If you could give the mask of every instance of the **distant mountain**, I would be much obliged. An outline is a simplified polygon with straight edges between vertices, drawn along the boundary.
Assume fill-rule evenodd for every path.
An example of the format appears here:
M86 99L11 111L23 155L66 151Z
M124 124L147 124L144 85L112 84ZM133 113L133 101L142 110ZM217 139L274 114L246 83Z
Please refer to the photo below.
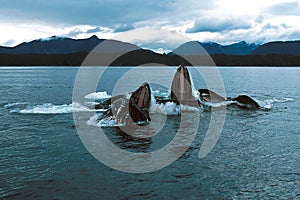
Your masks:
M206 55L207 53L211 55L219 54L230 55L249 55L259 46L253 43L249 44L244 41L241 42L228 45L221 45L217 43L211 42L207 43L203 43L196 41L192 41L185 43L180 46L171 52L170 54L175 54L188 56L195 55Z
M94 51L98 53L107 53L126 52L138 49L140 49L138 46L131 44L113 40L106 40L97 38L97 36L93 36L89 38L85 39L75 39L56 37L54 36L46 40L40 39L29 42L23 43L14 47L0 47L0 54L65 54L90 52L96 47L97 47ZM97 45L102 44L99 46Z
M190 65L193 61L193 65L204 66L208 66L216 64L218 66L300 66L300 41L280 42L271 42L260 46L243 42L236 43L228 45L222 45L214 42L204 43L196 41L191 41L183 44L168 54L162 54L156 53L150 50L144 49L132 44L114 40L110 40L100 39L95 36L85 39L75 39L56 37L54 36L48 39L40 39L29 42L23 43L14 47L0 47L0 66L112 66L134 66L151 64L152 65L159 64L172 66L181 64ZM214 63L210 62L212 57Z
M282 42L276 41L278 42L271 42L264 44L260 46L255 50L253 51L253 55L267 55L274 54L289 55L300 56L300 41L292 41Z

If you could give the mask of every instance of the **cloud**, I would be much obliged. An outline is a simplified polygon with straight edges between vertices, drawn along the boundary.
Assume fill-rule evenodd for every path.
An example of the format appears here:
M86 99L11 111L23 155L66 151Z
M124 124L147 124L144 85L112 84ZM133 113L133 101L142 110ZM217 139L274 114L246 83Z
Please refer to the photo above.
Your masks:
M154 50L158 52L163 52L161 51L167 52L174 49L180 45L186 42L191 40L191 39L182 34L172 31L160 29L146 28L139 28L137 29L136 29L121 33L112 38L113 39L131 43L139 46L143 48L150 49Z
M238 19L228 18L224 19L210 18L200 18L202 19L198 19L194 22L194 26L186 30L187 33L206 32L220 32L238 29L247 29L252 27L251 23L249 21Z
M116 35L142 28L152 28L172 30L190 37L194 40L205 41L215 41L224 43L237 42L240 40L263 42L269 40L278 40L278 37L294 39L299 36L300 24L299 26L300 14L300 0L274 0L270 1L252 0L234 1L236 0L208 0L204 1L186 0L170 0L166 1L156 0L147 1L135 0L126 1L122 0L89 0L85 1L73 0L54 0L48 1L26 0L16 0L12 1L2 1L0 9L0 45L6 44L7 41L14 40L15 44L39 38L46 38L53 35L76 38L86 38L96 34L99 38L110 38ZM152 47L156 49L168 49L175 45L164 44L161 39L154 34L153 39L145 38L145 41L139 40L138 42L146 46Z
M132 25L126 25L122 24L124 25L118 25L114 31L114 32L118 33L119 32L123 32L128 31L134 29L134 26Z
M262 14L261 14L256 18L255 22L259 24L263 22L264 20L264 18Z
M262 31L271 30L288 29L287 28L289 27L284 23L283 23L279 25L274 25L270 23L265 24L262 28Z
M267 12L273 15L298 15L299 17L300 11L300 6L298 2L294 1L292 2L290 2L278 3L272 6L267 9L266 8L266 13Z
M89 36L94 35L101 34L99 35L112 34L113 32L113 30L105 27L101 27L97 26L97 27L85 25L81 26L78 26L72 27L69 29L71 30L66 33L60 35L58 36L73 38L80 38L91 37Z
M243 29L233 30L225 32L199 32L188 35L194 39L194 40L198 40L202 42L209 42L213 41L222 44L230 44L242 41L247 41L245 42L252 43L261 44L273 41L300 40L300 29L297 27L290 26L284 23L278 24L273 24L266 21L260 24L257 24L251 28L247 29Z
M12 19L15 15L15 19L20 21L25 20L34 21L37 19L51 23L57 23L73 25L84 24L95 25L99 25L112 28L119 24L131 24L151 18L155 18L161 14L169 10L172 3L172 1L162 1L156 0L148 1L132 0L128 1L118 0L97 0L79 1L67 0L63 1L59 0L44 1L28 0L25 1L21 0L16 0L12 1L5 1L1 3L0 13L0 17L4 16L8 13Z
M86 33L94 33L101 32L105 31L105 29L101 27L95 27L97 28L92 28L87 30Z
M86 33L79 28L75 28L75 29L71 31L67 34L65 35L72 38L75 37L76 37L81 34Z
M15 41L16 40L11 39L7 40L7 41L3 43L3 46L11 46L15 44L17 42Z

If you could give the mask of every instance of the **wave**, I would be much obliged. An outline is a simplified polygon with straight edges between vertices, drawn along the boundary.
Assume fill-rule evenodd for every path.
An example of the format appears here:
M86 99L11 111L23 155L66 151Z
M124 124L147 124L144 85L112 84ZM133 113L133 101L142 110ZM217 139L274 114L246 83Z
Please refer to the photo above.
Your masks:
M268 101L271 103L283 103L295 101L294 100L293 98L288 98L278 99L275 98L267 100Z
M110 95L108 95L106 91L102 92L94 92L89 94L84 97L87 99L96 100L107 99L113 97Z
M179 105L175 105L177 104L173 102L168 102L164 104L155 104L151 105L150 110L151 113L158 113L166 115L180 115L181 110Z
M75 102L74 102L70 104L56 105L55 105L51 103L47 103L39 105L33 106L28 106L24 109L16 109L9 111L12 113L31 114L64 114L76 112L85 112L98 111L96 110L92 110L88 108L87 107Z
M3 108L7 109L10 108L15 107L19 105L24 105L28 103L22 102L16 102L14 103L9 103L4 105Z
M200 101L202 105L209 107L214 107L216 108L230 105L234 103L235 103L235 101L227 100L228 101L217 102L217 103L202 101Z
M294 101L294 99L293 98L289 98L277 99L275 98L263 100L258 100L253 98L254 101L258 103L258 104L262 110L268 110L272 109L274 103L284 103ZM225 101L216 103L201 101L200 101L203 106L212 107L218 107L234 105L245 105L238 103L240 102L229 100Z
M181 114L181 111L188 111L197 112L201 109L198 108L185 105L177 105L176 103L172 102L168 102L164 104L157 104L155 103L151 105L150 109L150 113L154 114L161 114L171 116L177 116ZM97 113L91 117L86 122L86 124L90 126L103 127L110 127L123 126L126 124L117 124L114 119L115 118L105 118L101 119L102 117L102 113Z
M168 97L169 95L169 93L165 92L161 92L158 90L151 90L151 94L155 96L162 97Z
M177 105L176 103L172 102L168 102L159 104L154 101L156 100L152 101L151 100L150 113L155 114L161 114L171 116L176 116L180 115L182 111L190 111L195 112L200 111L200 108L183 105ZM99 127L107 127L124 126L124 124L117 124L113 118L105 118L101 119L102 115L102 113L97 113L91 117L90 118L90 119L86 121L86 124L89 125ZM295 100L291 98L278 99L272 98L274 99L268 99L263 101L255 100L260 106L262 110L268 110L272 108L273 103L282 103L291 101ZM213 107L221 107L236 104L236 102L231 100L220 102L216 103L206 102L201 101L202 106Z
M282 103L291 102L295 100L292 98L285 98L281 99L271 98L273 99L261 100L263 101L257 100L256 100L258 104L259 104L262 109L269 110L272 108L274 103Z
M103 127L111 127L124 126L124 124L117 124L114 119L110 118L104 118L100 120L98 120L102 117L102 113L97 113L91 117L90 118L90 119L86 121L86 124L90 126Z

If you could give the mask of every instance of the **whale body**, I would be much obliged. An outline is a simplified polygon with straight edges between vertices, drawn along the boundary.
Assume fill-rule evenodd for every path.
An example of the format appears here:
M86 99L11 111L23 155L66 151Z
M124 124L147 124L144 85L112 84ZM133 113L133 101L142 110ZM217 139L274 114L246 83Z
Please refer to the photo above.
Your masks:
M246 95L240 95L237 97L232 99L232 100L237 102L237 104L239 107L248 109L252 110L259 109L260 107L258 103L253 99L250 97Z
M206 102L215 103L219 103L227 101L231 101L232 103L230 104L235 104L241 108L246 109L252 110L259 109L260 107L258 103L253 99L250 97L246 95L239 95L238 97L232 98L227 98L227 99L208 89L201 89L197 90L199 91L200 100Z
M126 95L120 95L112 97L102 103L100 103L95 106L96 109L108 109L103 114L99 120L106 118L107 119L114 119L116 124L120 124L127 125L137 123L141 124L145 124L151 121L150 114L149 114L151 99L151 91L150 87L148 83L143 83L138 89L131 93Z
M198 90L200 98L203 101L214 103L218 103L221 102L226 101L226 98L223 97L212 91L208 89L200 89Z
M169 98L165 98L155 97L156 101L156 102L160 103L173 102L179 105L179 104L191 106L195 107L199 107L199 101L194 98L191 85L191 80L189 72L186 66L180 65L177 70L173 78L171 88L171 92L169 96Z
M119 95L112 97L105 101L96 105L95 108L98 109L107 109L100 118L99 120L106 118L115 120L115 124L121 124L125 125L134 124L146 124L151 121L150 112L151 94L151 90L149 84L145 82L136 90L128 94L123 95ZM156 103L163 104L169 102L173 102L179 105L185 105L199 108L201 101L213 103L218 103L223 102L230 101L230 104L235 104L242 108L252 110L261 108L255 100L250 97L246 95L240 95L235 98L226 98L208 89L198 89L200 101L196 99L193 95L191 84L191 78L187 67L180 65L176 72L172 81L171 90L170 94L168 98L160 97L155 96Z

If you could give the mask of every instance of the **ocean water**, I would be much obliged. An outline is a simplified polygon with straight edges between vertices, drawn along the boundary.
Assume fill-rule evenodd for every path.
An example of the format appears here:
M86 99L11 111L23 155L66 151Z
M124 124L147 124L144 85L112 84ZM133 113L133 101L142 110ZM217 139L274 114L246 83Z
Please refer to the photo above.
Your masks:
M88 128L100 129L95 113L88 105L92 105L95 99L103 99L113 94L114 85L130 68L110 68L103 77L96 90L85 94L85 102L72 102L72 96L74 81L79 67L1 67L0 73L0 199L7 199L300 199L300 103L299 92L300 68L278 67L218 67L225 86L226 96L231 97L246 94L257 100L263 108L255 111L243 110L233 106L227 106L225 122L221 136L210 153L205 157L200 159L198 155L211 119L212 111L203 107L199 111L199 127L194 140L189 148L178 160L159 170L148 173L129 173L118 171L107 166L95 159L84 146L78 134L73 117L74 113L81 113L87 117L82 119L82 124ZM141 139L124 134L120 128L109 124L103 129L108 138L121 149L137 152L150 152L161 148L173 138L180 123L179 110L172 105L156 106L152 113L154 119L167 115L166 123L159 134L152 138ZM190 70L195 88L205 88L205 82L192 67ZM169 88L151 84L154 94L163 96L168 94ZM169 76L158 72L157 76ZM187 131L189 126L187 121Z

